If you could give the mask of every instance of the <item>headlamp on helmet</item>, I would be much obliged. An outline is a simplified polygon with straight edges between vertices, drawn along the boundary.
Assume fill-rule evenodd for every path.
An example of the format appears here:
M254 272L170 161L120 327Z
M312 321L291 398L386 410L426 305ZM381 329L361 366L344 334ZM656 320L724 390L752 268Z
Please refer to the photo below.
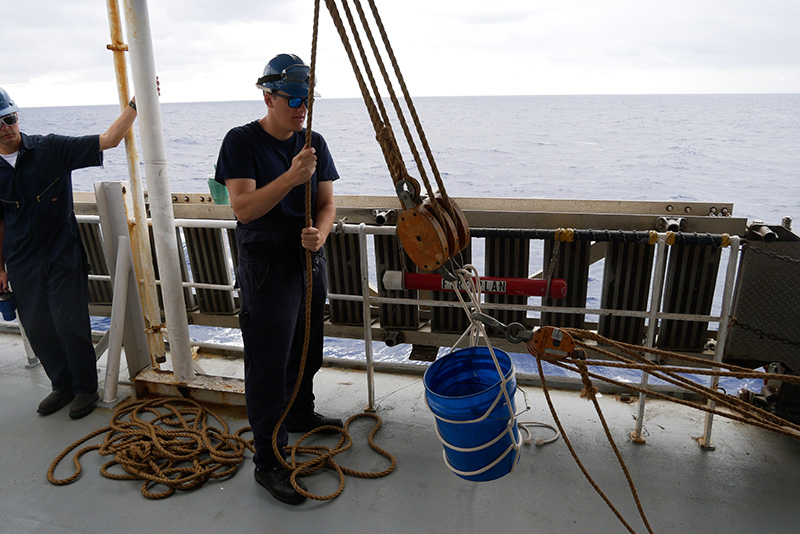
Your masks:
M279 54L270 60L265 67L263 74L256 82L256 86L260 89L267 92L280 91L294 97L308 97L310 73L310 69L298 56L291 54Z

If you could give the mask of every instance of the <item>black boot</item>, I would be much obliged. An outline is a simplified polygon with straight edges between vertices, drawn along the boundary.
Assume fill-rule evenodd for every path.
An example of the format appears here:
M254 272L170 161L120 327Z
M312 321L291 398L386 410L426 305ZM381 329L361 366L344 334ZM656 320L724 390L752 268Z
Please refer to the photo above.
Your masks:
M49 415L56 412L71 402L75 395L70 391L66 391L54 390L38 405L37 412L42 415Z
M93 393L85 394L77 394L71 404L69 415L71 419L79 419L91 413L95 407L95 402L100 399L97 392Z
M293 505L297 505L306 501L306 497L297 492L291 483L290 478L291 472L280 465L269 467L256 467L254 474L256 481L268 490L273 497L282 502ZM297 478L296 483L302 490L306 491L306 486Z

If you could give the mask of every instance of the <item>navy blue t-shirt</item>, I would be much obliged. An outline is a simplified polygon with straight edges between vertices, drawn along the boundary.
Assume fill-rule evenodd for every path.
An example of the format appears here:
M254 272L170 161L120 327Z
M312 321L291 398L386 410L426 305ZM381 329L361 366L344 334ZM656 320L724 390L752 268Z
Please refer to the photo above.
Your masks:
M216 167L215 180L224 185L227 179L255 178L257 190L289 170L293 158L303 149L305 142L305 129L285 141L277 140L263 129L257 120L230 130L223 140ZM263 216L246 224L238 223L239 244L266 241L281 241L298 235L305 224L305 183L295 187L271 210ZM312 147L316 150L317 163L316 170L311 179L311 191L312 219L315 218L317 184L321 181L333 181L339 177L326 143L320 134L312 132Z
M72 137L54 134L46 135L27 135L21 132L21 143L15 169L0 158L0 217L5 223L3 250L6 261L17 263L33 257L35 262L44 257L51 259L59 255L64 242L75 242L75 239L60 240L64 232L70 232L77 236L77 226L74 218L71 171L82 168L102 165L103 156L99 146L99 135Z

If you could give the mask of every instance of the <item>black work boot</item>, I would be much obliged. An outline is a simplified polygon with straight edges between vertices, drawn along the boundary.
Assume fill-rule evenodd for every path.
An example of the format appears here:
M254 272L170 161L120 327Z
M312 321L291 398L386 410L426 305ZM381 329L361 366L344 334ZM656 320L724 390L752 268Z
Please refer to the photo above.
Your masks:
M297 492L291 483L290 478L291 473L281 465L274 466L256 467L254 472L255 480L269 491L272 496L278 500L291 505L297 505L306 501L306 497ZM307 489L301 480L297 479L295 483L306 492Z
M285 427L288 432L306 433L317 428L327 426L340 428L344 427L341 419L337 418L326 417L316 412L312 412L303 416L287 416L284 422ZM327 428L319 431L320 434L335 434L339 433L335 428Z
M95 407L95 402L100 399L98 393L96 392L85 394L77 394L71 404L70 408L69 417L72 419L80 419L92 412Z
M54 390L38 404L37 412L42 415L49 415L58 411L72 401L75 395L70 391Z

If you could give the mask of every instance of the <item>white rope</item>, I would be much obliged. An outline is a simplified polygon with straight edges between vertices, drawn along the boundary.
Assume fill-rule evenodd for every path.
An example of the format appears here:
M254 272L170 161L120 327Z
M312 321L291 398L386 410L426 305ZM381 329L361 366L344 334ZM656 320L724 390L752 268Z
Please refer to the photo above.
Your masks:
M521 422L517 424L519 428L526 432L528 437L523 441L527 445L531 445L533 438L533 434L530 427L541 427L550 429L554 432L554 436L548 439L536 438L534 442L536 446L543 446L554 442L560 438L560 431L554 425L538 422Z
M436 433L441 443L453 451L467 453L478 452L493 445L505 437L506 434L510 434L513 429L513 424L508 424L505 429L497 436L488 442L474 447L458 447L448 442L441 434L438 427L436 427ZM512 441L514 441L514 436L512 436Z
M434 417L438 420L448 423L455 424L469 424L478 423L483 421L487 419L498 403L502 397L502 393L498 393L498 394L493 402L489 407L485 413L478 418L473 420L452 420L446 419L436 414L431 407L426 396L426 403L428 407L433 413ZM513 371L513 365L512 368Z
M520 440L512 439L512 442L506 450L491 463L480 469L473 471L461 471L452 466L448 460L446 455L446 451L443 450L443 458L446 465L453 473L463 477L469 477L478 475L488 471L494 467L504 459L512 450L516 451L515 456L511 470L509 472L513 471L517 464L520 457L519 453L521 440L521 435L519 435Z

